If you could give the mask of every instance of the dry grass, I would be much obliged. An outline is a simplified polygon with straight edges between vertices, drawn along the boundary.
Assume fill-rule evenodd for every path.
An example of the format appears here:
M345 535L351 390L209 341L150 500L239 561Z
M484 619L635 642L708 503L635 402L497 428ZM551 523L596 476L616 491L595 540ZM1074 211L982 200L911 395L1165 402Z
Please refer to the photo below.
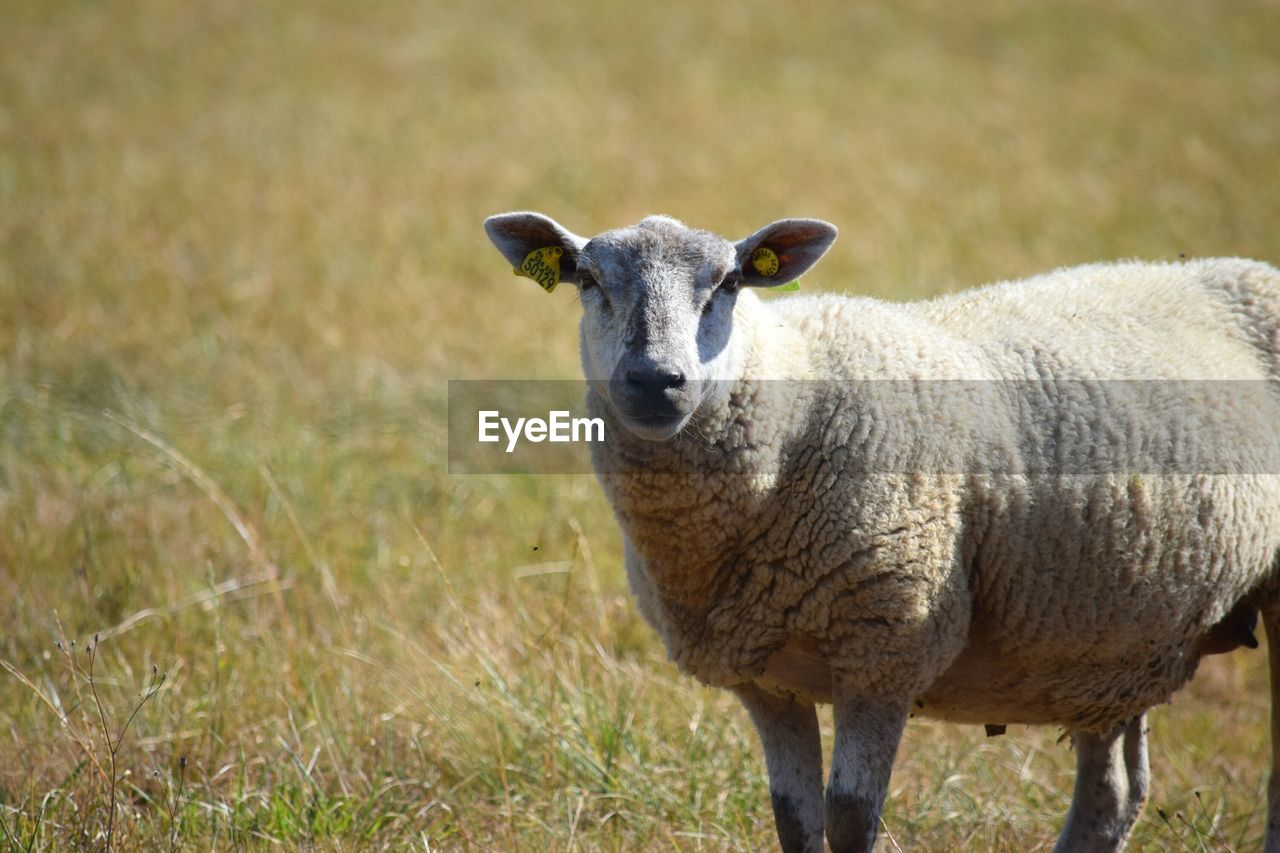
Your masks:
M674 672L626 599L615 526L593 482L577 478L449 477L444 472L446 378L575 375L575 304L563 290L550 298L507 272L478 227L486 213L537 206L586 233L660 210L735 235L784 214L821 216L842 225L842 241L806 285L906 298L1102 257L1239 254L1280 261L1280 11L1274 3L1082 3L1043 7L1010 3L794 4L391 2L372 4L48 0L5 4L0 40L0 654L0 845L100 846L108 828L109 773L97 702L53 643L102 635L93 684L114 733L160 669L169 678L139 711L120 747L114 842L129 847L393 846L570 848L768 847L773 841L761 760L743 712ZM1046 847L1066 809L1072 757L1053 731L1019 730L989 742L978 732L926 723L909 728L885 825L902 849ZM1263 655L1215 661L1176 703L1153 714L1155 789L1136 848L1251 849L1260 842L1266 751Z

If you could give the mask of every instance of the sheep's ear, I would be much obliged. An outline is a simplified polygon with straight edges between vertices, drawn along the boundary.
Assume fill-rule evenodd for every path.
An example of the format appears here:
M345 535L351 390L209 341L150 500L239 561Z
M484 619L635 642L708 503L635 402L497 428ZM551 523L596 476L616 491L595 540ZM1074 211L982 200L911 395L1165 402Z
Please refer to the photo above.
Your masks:
M588 240L569 231L550 218L536 212L512 212L492 216L485 220L484 227L490 239L511 265L516 273L533 279L546 290L551 291L559 281L576 281L577 255Z
M776 221L736 244L737 258L744 286L772 287L789 283L797 279L815 264L826 252L837 236L837 227L824 221L808 219L785 219Z

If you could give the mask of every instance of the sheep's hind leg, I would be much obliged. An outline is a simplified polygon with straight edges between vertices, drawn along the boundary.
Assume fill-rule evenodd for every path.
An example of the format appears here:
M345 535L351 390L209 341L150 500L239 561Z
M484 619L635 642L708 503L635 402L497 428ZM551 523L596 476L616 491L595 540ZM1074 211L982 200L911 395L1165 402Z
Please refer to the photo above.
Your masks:
M878 831L881 811L887 792L894 759L908 715L907 700L877 698L843 690L836 684L834 700L835 741L826 798L826 832L832 853L861 853L872 849Z
M779 698L753 685L741 685L734 689L751 716L762 742L770 783L770 790L776 829L783 852L791 853L823 853L822 757L820 737L815 705L792 698Z
M1075 853L1079 851L1114 851L1122 848L1145 803L1149 782L1149 767L1147 754L1145 714L1102 735L1080 731L1072 736L1077 754L1077 772L1072 803L1064 828L1055 849L1059 853Z
M1268 785L1268 806L1266 830L1265 853L1280 853L1280 600L1266 603L1262 612L1268 648L1270 675L1272 769Z

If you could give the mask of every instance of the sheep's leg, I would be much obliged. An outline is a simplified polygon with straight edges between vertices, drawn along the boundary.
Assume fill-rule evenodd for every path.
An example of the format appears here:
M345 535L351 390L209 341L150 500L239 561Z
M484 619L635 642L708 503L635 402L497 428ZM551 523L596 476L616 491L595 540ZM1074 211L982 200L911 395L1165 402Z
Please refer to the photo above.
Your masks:
M1144 713L1128 723L1125 728L1124 741L1124 752L1128 787L1127 826L1125 832L1126 839L1136 823L1146 803L1149 792L1150 780L1150 771L1148 754L1146 717Z
M1270 669L1270 688L1272 767L1268 787L1268 811L1265 841L1265 853L1280 853L1280 602L1270 602L1263 608L1263 619L1267 641Z
M774 696L752 685L743 685L734 689L751 716L762 742L770 783L770 790L776 829L782 849L787 853L823 853L822 758L818 721L814 705L793 698L785 699Z
M1149 779L1146 739L1145 715L1119 726L1103 736L1081 731L1072 736L1077 754L1077 772L1072 803L1063 831L1055 848L1058 853L1081 851L1108 851L1121 849L1138 817L1146 799Z
M830 777L826 794L826 832L832 853L859 853L872 850L896 752L908 716L909 704L906 700L877 698L843 690L837 684L834 699L835 737Z

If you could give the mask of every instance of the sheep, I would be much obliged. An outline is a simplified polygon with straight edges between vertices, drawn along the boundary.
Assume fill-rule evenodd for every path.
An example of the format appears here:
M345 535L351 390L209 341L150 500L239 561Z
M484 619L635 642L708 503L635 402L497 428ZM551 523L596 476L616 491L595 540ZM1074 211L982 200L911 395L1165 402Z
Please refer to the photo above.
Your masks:
M1273 466L1280 413L1280 272L1266 264L1236 259L1089 265L905 305L829 294L761 300L753 290L795 281L823 256L837 236L834 225L811 219L780 219L736 243L660 215L586 240L539 213L515 212L487 218L485 231L509 263L549 289L562 281L576 286L582 306L580 345L590 413L605 419L608 442L592 447L594 466L624 534L624 567L639 608L682 671L738 695L762 741L779 842L791 851L855 850L872 849L899 739L911 714L965 723L1058 725L1070 734L1078 757L1075 789L1057 851L1120 849L1139 816L1149 785L1145 714L1191 678L1202 655L1254 644L1253 621L1261 611L1272 659L1272 765L1265 849L1280 853L1280 467ZM824 794L816 703L833 704L835 740Z

